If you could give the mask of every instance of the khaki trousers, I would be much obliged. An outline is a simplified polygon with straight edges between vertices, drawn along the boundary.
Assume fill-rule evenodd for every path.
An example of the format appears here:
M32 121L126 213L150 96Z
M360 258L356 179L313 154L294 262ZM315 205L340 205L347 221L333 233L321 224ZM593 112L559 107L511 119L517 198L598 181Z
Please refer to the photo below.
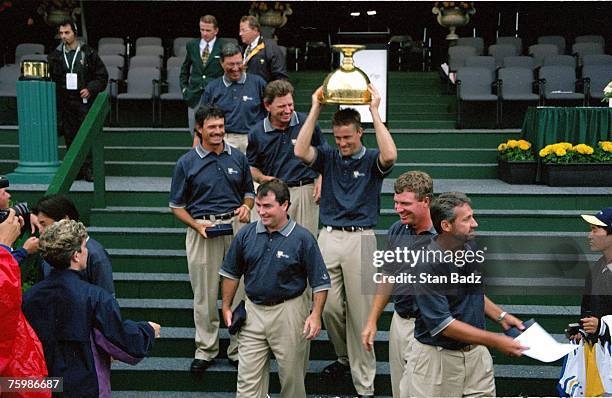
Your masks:
M246 154L248 143L248 134L225 133L224 139L231 145L237 148L244 154Z
M396 312L394 312L391 323L389 334L389 361L393 398L399 398L403 386L407 392L409 378L403 376L408 355L414 340L414 328L415 322L414 318L407 319L403 318Z
M195 358L209 361L217 357L219 350L219 332L220 322L217 301L219 297L219 270L234 236L243 225L236 217L230 220L216 222L216 224L223 223L233 223L234 235L219 236L214 238L205 239L192 228L187 228L186 239L186 247L188 268L194 299L195 344L196 344ZM237 346L237 339L232 335L227 353L229 359L238 360ZM235 307L244 296L244 287L241 281L233 303ZM204 220L197 220L198 223L204 223Z
M274 353L278 366L282 398L306 398L304 381L306 373L307 359L310 343L302 334L305 321L309 314L307 295L303 295L274 306L257 305L246 298L247 320L238 334L239 352L239 364L237 382L237 398L265 398L268 392L269 382L269 368L270 352Z
M319 215L319 206L312 197L314 188L314 183L311 184L289 188L290 194L290 201L291 203L288 212L289 216L300 225L309 230L316 239L318 233ZM251 212L251 221L256 221L260 219L255 206ZM255 191L259 185L255 183Z
M493 361L487 348L483 346L478 346L467 352L449 350L434 346L426 345L415 340L408 358L407 367L407 372L409 379L409 390L407 394L402 390L402 398L407 397L494 397L496 393L493 370Z
M323 314L323 319L338 358L341 363L350 365L353 383L358 395L374 395L374 381L376 370L376 360L374 350L366 351L361 344L361 331L368 317L373 299L373 294L364 294L362 287L362 280L371 282L374 271L372 264L373 253L376 248L376 240L373 229L360 232L349 232L336 230L328 231L323 227L318 238L318 243L330 277L331 287L329 291ZM367 274L362 275L362 268Z

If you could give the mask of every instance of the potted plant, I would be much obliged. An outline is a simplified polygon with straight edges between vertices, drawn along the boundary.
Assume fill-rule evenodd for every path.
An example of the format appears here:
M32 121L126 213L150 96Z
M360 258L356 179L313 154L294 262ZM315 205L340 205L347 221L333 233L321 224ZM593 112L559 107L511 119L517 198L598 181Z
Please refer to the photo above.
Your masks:
M542 161L542 182L550 186L612 186L612 141L600 141L595 148L585 144L572 145L571 143L563 142L549 145L539 151L539 155Z
M537 162L534 155L531 143L524 140L512 140L512 139L498 145L498 178L511 184L531 184L535 183L537 168Z

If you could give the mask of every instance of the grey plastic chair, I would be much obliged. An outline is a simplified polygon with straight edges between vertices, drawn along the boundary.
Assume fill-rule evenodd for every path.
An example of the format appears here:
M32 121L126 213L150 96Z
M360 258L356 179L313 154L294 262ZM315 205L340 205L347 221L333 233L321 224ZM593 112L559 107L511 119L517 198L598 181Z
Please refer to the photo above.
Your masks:
M129 68L131 69L135 67L154 67L161 70L163 60L159 56L151 55L140 55L130 58Z
M503 125L503 103L507 101L520 101L539 102L539 95L534 93L534 85L533 70L528 68L518 67L507 67L498 70L498 79L499 83L498 90L498 95L500 100L499 109L500 126Z
M137 39L136 40L135 44L136 48L137 48L141 46L146 46L151 45L162 46L162 39L159 37L141 37Z
M193 37L178 37L174 39L173 44L173 55L176 56L180 57L184 57L184 56L186 52L186 46L188 42L194 39Z
M167 87L167 92L160 94L159 115L159 120L161 124L162 118L162 109L164 102L173 101L183 101L183 97L179 81L180 69L179 67L175 67L168 70L167 75L167 80L163 84L163 86Z
M117 37L103 37L99 39L98 44L98 49L101 46L108 44L118 44L125 45L125 42L123 38Z
M523 50L522 40L520 37L510 36L501 36L496 39L496 43L494 44L509 44L515 46L517 50L517 54L515 55L521 55Z
M542 105L548 100L572 100L576 101L581 100L585 105L585 95L576 91L578 81L576 78L575 68L569 66L559 65L550 65L546 66L542 66L539 71L539 91Z
M125 45L121 44L107 43L109 44L105 44L99 45L98 50L98 55L102 56L103 55L118 55L125 56L126 50Z
M582 63L584 66L589 65L608 65L612 64L612 55L604 54L588 54L582 57Z
M43 44L37 43L22 43L16 46L15 53L15 63L18 63L23 55L32 54L45 54L45 48Z
M564 37L559 35L546 35L544 36L540 36L537 40L537 44L552 44L557 46L559 50L559 54L565 54L566 50L566 41Z
M20 69L19 65L15 64L9 64L0 68L0 97L17 97L16 88L16 84L20 75Z
M21 62L25 60L34 61L48 61L48 55L44 54L25 54L20 57L20 58L17 63L19 66Z
M449 67L451 71L457 71L461 67L465 65L465 59L469 57L476 56L476 48L469 46L454 46L449 48L448 53L448 61Z
M605 40L603 36L599 35L580 35L582 36L577 36L574 41L574 43L600 43L604 48L605 46Z
M105 66L109 67L113 66L123 70L125 62L125 58L119 55L104 55L100 56L100 58L103 62Z
M136 48L136 56L143 55L153 55L161 57L165 56L164 55L164 48L160 46L152 45L144 45Z
M603 90L612 79L612 64L602 65L604 64L593 64L583 66L582 74L583 78L588 80L587 86L589 87L588 94L589 99L593 98L599 101L603 98Z
M516 46L512 44L495 44L488 47L488 54L494 57L496 62L496 66L499 67L503 65L503 60L507 57L520 55L519 51L518 51Z
M159 91L160 69L153 67L131 67L128 72L127 85L127 92L118 94L116 104L116 114L117 122L119 122L119 103L126 100L135 100L150 101L152 108L152 124L155 125L155 113L156 101L159 96Z
M496 64L494 56L474 56L466 58L465 63L465 67L482 67L486 68L495 73L496 69Z
M544 58L543 63L544 66L553 65L564 65L576 68L576 58L572 56L568 55L554 55L552 56L548 56Z
M222 41L225 43L232 43L238 45L239 45L239 43L237 39L233 37L221 37Z
M527 68L531 70L535 69L535 65L533 57L528 56L511 56L503 58L503 67L507 68L510 67L518 67Z
M591 55L604 54L604 48L601 43L591 42L582 42L580 43L575 43L572 47L572 53L577 55L579 61L579 65L583 65L582 58L587 55Z
M184 57L175 56L168 58L168 59L166 63L166 70L170 71L168 70L175 68L179 68L183 65Z
M552 44L538 44L529 46L528 50L528 54L533 57L536 67L542 66L544 58L551 56L559 55L559 49L556 45Z
M481 37L462 37L457 40L457 45L474 47L476 50L476 55L483 55L484 51L484 39Z
M462 67L457 72L457 128L462 128L462 106L463 102L496 102L496 126L499 126L499 101L498 96L492 93L492 87L494 83L494 73L487 68L479 67Z

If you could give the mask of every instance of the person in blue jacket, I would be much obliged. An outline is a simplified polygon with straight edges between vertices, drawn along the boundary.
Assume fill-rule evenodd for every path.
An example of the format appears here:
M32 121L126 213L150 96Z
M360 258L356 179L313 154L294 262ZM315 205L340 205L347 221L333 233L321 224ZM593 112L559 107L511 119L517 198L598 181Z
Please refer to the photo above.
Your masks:
M32 209L32 213L36 216L35 224L42 234L48 226L58 221L65 219L80 221L79 213L74 203L67 196L61 195L47 195L40 199ZM114 296L115 291L112 274L112 266L110 258L103 246L93 238L88 237L86 245L88 250L87 267L81 273L82 278L88 282L101 287L106 290ZM42 267L42 273L45 278L50 274L52 267L48 264L43 262Z
M48 278L36 284L23 295L23 313L41 341L50 377L63 377L63 397L110 397L109 361L100 361L101 355L123 355L136 361L145 357L153 347L154 339L160 336L160 325L152 322L136 322L129 320L122 320L118 304L111 294L100 287L84 281L78 274L87 267L87 233L83 224L73 220L61 220L46 228L40 239L40 250L44 258L53 268Z

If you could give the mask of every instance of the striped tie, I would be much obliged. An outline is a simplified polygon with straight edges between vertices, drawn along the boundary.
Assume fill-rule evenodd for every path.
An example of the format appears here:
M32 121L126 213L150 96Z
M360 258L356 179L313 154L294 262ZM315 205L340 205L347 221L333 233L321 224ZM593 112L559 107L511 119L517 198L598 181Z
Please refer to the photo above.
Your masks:
M204 67L207 63L209 56L208 44L207 42L201 56L203 66L204 64Z

